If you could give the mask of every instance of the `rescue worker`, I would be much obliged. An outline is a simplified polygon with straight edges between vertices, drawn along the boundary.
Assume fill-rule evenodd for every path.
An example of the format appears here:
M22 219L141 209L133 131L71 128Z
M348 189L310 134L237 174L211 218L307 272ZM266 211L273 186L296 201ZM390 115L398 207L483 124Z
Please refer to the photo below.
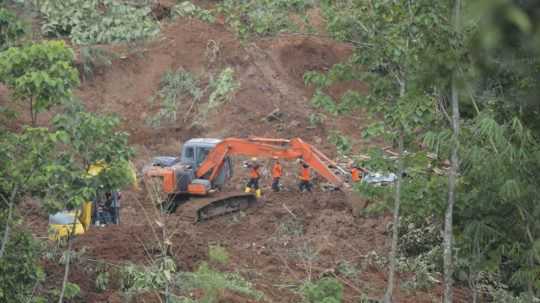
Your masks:
M307 191L311 192L311 186L312 188L311 180L311 176L310 169L308 164L302 161L301 165L299 177L300 181L299 186L300 191L303 192L307 190Z
M273 166L272 169L272 179L273 177L272 187L273 191L278 192L280 191L280 179L282 175L282 167L278 158L276 157L274 157L275 161Z
M351 178L353 183L356 183L361 181L363 177L363 174L367 172L367 170L359 166L354 164L355 163L351 161L349 164L349 166L351 174Z
M262 193L259 187L259 180L261 176L260 172L259 171L260 165L256 162L256 158L253 158L251 163L247 164L250 171L249 178L249 180L246 186L245 191L247 193L251 192L252 190L254 191L257 198L261 197Z

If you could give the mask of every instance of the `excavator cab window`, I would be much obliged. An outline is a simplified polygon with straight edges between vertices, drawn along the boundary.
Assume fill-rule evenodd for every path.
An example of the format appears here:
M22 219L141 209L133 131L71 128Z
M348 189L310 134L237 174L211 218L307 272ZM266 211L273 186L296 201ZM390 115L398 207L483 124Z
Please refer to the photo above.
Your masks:
M192 147L188 147L187 149L186 147L185 153L185 157L191 160L195 159L194 158L194 148Z
M196 164L197 162L197 167L205 160L210 151L210 148L199 147L198 149L197 147L197 159Z

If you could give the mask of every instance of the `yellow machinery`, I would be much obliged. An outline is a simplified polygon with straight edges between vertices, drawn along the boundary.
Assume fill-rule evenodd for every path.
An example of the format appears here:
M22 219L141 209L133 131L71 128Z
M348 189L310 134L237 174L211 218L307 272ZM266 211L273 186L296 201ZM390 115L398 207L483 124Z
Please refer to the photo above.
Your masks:
M96 218L96 210L95 203L93 203L105 198L100 196L95 202L90 201L84 202L80 209L74 210L65 210L49 216L49 240L59 240L68 236L69 234L78 235L82 234L88 230L92 224L100 224L99 218ZM105 195L114 200L114 212L109 222L115 224L119 224L119 196L117 192L113 192ZM105 168L104 164L96 163L98 164L91 165L88 171L88 177L93 177L99 175ZM134 168L130 164L130 168L133 179L133 184L136 185L136 177Z
M88 230L90 226L92 217L92 202L85 202L81 208L81 210L73 211L63 211L49 216L49 240L59 240L68 236L75 227L73 235L78 235L83 233Z

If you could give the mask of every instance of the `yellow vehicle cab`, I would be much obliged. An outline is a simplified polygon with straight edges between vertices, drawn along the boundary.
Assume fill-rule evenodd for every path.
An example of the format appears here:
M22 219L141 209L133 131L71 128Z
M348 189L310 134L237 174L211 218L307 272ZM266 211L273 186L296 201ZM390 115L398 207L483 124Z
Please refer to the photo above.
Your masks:
M83 205L81 210L73 211L63 211L49 216L49 240L59 240L66 237L70 234L77 235L83 234L89 227L91 223L92 206L92 202L85 202Z

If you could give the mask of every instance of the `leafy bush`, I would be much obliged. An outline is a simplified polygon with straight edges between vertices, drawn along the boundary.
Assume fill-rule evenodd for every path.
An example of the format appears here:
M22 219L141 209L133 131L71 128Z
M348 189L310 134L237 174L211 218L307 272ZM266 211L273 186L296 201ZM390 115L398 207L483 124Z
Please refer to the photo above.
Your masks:
M399 245L400 251L404 256L413 257L430 251L435 247L440 246L442 242L441 228L440 224L430 223L425 221L421 224L415 223L411 217L403 217L400 225L399 232Z
M258 301L263 297L263 294L253 289L251 284L238 274L234 273L223 273L210 268L207 263L203 262L198 268L197 271L190 273L188 272L179 274L177 278L177 284L185 291L196 289L200 289L204 291L204 296L200 302L209 303L217 302L220 293L224 290L229 290L241 294L247 295Z
M298 30L297 26L292 20L290 15L294 13L300 14L304 12L313 5L313 1L307 0L256 0L245 1L243 0L225 0L218 6L218 10L225 15L227 21L240 36L244 38L252 34L263 36L273 35L285 31L294 31Z
M105 271L103 272L99 272L96 277L95 283L95 287L98 291L102 292L104 291L108 288L109 282L109 273Z
M222 264L226 264L229 260L229 256L225 248L219 245L210 245L209 247L208 256L211 262L212 261L217 262Z
M349 138L343 135L338 132L332 132L328 138L330 143L335 145L337 150L339 154L343 155L347 154L351 151L352 147L352 144Z
M213 23L215 22L215 18L209 10L202 9L189 1L185 1L173 7L173 13L179 16L184 17L194 17L199 19L204 22Z
M25 32L23 24L19 21L15 15L3 8L0 8L0 51L13 45Z
M90 46L85 46L80 49L80 58L82 65L82 73L83 79L92 79L96 70L101 68L110 66L112 64L112 60L115 56L114 54L104 49Z
M224 102L230 101L233 95L233 92L239 87L239 83L234 79L234 70L229 67L221 71L217 78L211 81L209 87L212 91L210 95L208 104L209 108L213 108L219 105Z
M160 89L155 97L161 101L161 107L158 113L147 121L151 125L156 126L160 126L164 120L167 122L176 122L177 120L178 109L181 104L181 102L190 99L195 103L201 99L203 95L203 90L199 87L200 85L199 80L189 72L182 69L175 71L167 71L163 76L160 83Z
M44 273L38 266L38 260L40 249L38 244L29 233L22 231L18 228L13 228L10 239L7 245L5 254L0 260L0 302L26 302L36 282L44 279ZM4 227L6 222L3 217L4 213L0 207L0 226Z
M338 264L336 268L337 273L338 273L349 279L354 279L358 278L360 272L359 268L350 262L345 260L341 260Z
M315 282L308 282L303 285L302 289L302 293L307 302L312 303L337 303L342 302L343 296L343 287L336 279L332 278L324 278Z
M42 31L49 36L69 36L75 44L102 44L122 42L128 42L146 39L155 36L159 31L159 26L149 15L151 11L149 7L136 8L127 4L112 0L43 0L39 8L45 19Z

